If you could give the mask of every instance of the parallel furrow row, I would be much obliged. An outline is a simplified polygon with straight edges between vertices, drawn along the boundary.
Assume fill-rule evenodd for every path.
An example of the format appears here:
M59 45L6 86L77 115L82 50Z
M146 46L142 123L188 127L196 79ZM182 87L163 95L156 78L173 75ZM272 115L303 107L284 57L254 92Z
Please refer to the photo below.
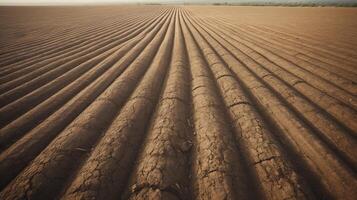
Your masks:
M323 31L311 35L300 33L291 24L284 27L267 25L263 23L241 24L234 20L235 12L219 16L198 11L208 9L188 6L158 6L154 5L126 6L122 5L113 7L43 8L0 8L0 17L9 15L12 9L22 11L14 15L25 16L32 20L8 16L9 23L0 20L0 25L4 27L0 32L6 39L0 43L0 199L9 200L32 199L171 199L175 200L190 199L340 199L353 200L357 198L357 142L357 91L356 50L343 42L347 35L326 45L315 37ZM32 9L54 17L42 19Z

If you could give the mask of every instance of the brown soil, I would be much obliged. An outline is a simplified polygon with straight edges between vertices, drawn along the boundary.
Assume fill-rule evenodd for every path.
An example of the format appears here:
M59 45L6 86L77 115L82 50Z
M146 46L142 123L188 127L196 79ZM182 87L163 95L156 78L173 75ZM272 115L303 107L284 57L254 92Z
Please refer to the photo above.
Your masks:
M356 199L357 137L357 35L357 9L349 8L225 7L221 6L105 6L97 7L0 7L0 199L8 200L25 199L204 199Z

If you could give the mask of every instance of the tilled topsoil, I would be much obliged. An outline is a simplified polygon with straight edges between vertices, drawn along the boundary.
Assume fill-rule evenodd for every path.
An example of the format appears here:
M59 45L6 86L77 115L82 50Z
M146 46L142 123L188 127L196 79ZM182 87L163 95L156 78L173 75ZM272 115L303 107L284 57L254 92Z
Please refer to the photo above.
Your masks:
M357 20L357 8L309 8L194 6L122 6L81 7L0 7L0 200L27 199L182 199L336 199L357 200L357 144Z

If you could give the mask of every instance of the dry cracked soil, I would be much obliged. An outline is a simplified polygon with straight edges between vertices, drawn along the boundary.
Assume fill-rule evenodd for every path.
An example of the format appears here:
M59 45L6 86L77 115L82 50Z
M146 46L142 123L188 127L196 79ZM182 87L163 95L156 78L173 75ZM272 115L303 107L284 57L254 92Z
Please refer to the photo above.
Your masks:
M198 199L250 199L286 200L299 199L334 199L357 200L357 95L357 8L303 8L275 7L123 5L119 6L65 7L0 7L0 200L41 199L45 200L56 199L164 199L175 200Z

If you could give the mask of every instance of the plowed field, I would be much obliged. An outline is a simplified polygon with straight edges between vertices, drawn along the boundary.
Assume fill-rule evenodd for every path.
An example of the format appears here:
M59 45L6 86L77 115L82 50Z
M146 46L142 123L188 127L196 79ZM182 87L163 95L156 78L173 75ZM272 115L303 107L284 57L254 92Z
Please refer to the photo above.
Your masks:
M0 7L0 200L37 199L220 199L334 199L357 200L357 95L357 8L309 8L182 6L112 6L105 7Z

